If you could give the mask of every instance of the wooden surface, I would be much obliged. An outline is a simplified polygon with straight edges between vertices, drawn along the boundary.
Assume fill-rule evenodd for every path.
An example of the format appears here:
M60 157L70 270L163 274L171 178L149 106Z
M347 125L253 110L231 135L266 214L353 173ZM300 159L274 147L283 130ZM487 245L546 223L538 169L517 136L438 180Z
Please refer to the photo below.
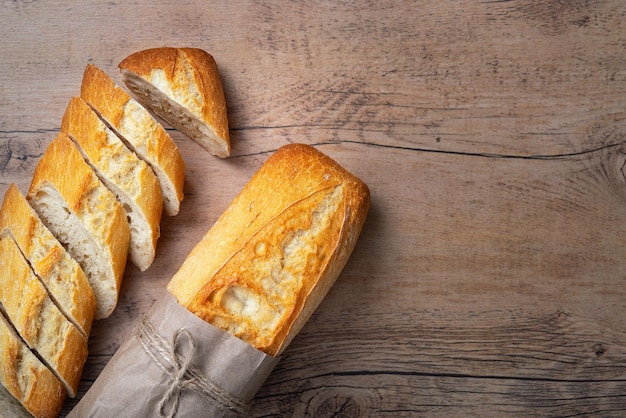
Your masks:
M426 416L625 416L626 407L626 3L619 1L554 0L375 2L196 2L187 0L142 2L58 1L0 1L0 195L14 181L25 193L38 159L59 128L65 106L78 91L85 64L93 62L121 83L116 64L133 51L161 45L202 47L214 55L225 84L233 149L231 159L218 160L169 127L187 163L186 197L179 216L163 219L157 259L146 273L128 266L118 308L111 318L95 324L81 390L83 394L131 329L139 314L147 310L189 251L268 156L286 142L312 143L364 180L372 191L372 206L357 248L333 289L285 354L253 402L254 416L375 417Z

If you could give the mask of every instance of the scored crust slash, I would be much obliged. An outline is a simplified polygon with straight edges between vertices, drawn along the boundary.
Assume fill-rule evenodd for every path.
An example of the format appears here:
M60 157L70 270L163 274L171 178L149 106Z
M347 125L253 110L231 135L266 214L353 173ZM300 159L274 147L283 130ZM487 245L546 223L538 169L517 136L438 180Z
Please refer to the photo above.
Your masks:
M303 325L333 284L347 260L358 238L369 207L369 191L366 185L330 158L310 146L295 144L283 147L271 156L191 253L167 287L180 303L205 320L231 333L270 355L280 354Z
M345 265L357 242L369 208L370 196L367 186L329 157L308 145L292 144L279 149L268 159L194 248L166 287L168 291L139 324L139 331L121 347L85 396L69 417L114 415L122 412L136 416L152 416L165 411L167 416L193 416L201 412L206 416L230 416L246 407L284 351L328 292Z

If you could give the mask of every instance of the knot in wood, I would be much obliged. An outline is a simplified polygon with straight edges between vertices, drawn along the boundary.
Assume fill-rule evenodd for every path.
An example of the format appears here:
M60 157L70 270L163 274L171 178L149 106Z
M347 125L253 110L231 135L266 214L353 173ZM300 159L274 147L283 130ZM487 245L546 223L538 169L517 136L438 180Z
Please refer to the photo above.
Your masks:
M315 413L313 415L317 417L334 417L338 416L345 417L358 417L362 416L362 409L357 401L353 397L340 394L331 394L333 395L322 400L321 400L315 409Z
M603 356L605 352L605 350L602 344L601 343L597 343L592 347L595 355L596 355L597 358L599 358Z
M373 393L367 390L344 387L345 386L333 386L333 390L328 390L316 391L314 395L308 400L306 408L307 416L323 417L362 417L368 415L368 411L377 410L380 406L380 399Z
M626 200L626 146L614 146L606 148L602 154L602 162L601 160L602 173L612 192L616 195L621 196Z

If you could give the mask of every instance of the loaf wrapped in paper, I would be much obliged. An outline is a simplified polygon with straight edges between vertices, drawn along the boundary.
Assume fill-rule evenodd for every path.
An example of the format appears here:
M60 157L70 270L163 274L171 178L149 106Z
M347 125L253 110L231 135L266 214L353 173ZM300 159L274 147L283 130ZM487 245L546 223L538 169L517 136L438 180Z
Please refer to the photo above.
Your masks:
M284 351L328 292L344 267L358 239L369 208L369 190L364 183L326 155L308 145L294 144L278 149L263 165L191 252L168 284L166 294L153 308L150 313L139 320L134 334L118 351L71 415L75 417L123 416L198 416L225 416L246 414L247 406Z

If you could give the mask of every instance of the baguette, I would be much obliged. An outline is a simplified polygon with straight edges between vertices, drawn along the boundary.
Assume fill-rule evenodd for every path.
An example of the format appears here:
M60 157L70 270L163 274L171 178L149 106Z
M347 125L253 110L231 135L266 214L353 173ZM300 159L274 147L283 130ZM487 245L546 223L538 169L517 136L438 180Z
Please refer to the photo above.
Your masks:
M0 231L8 229L31 266L63 313L79 330L85 337L89 335L95 312L96 304L93 292L85 274L76 261L72 258L49 230L44 225L15 184L11 184L5 195L0 214Z
M140 101L175 128L186 135L212 154L223 158L230 156L230 143L226 105L222 82L215 62L212 56L203 50L195 48L180 48L163 47L139 51L127 57L118 65L124 82Z
M130 226L130 261L143 272L149 267L155 258L157 242L160 234L160 222L162 211L162 197L158 179L148 165L127 148L114 132L109 129L99 118L95 112L79 97L75 97L70 100L62 119L61 131L66 132L75 143L85 159L102 181L116 196L126 211Z
M105 187L83 159L67 134L60 132L47 148L35 169L27 198L44 223L80 265L88 278L96 299L96 313L94 319L108 318L116 306L129 248L129 227L124 210L113 194Z
M111 78L103 71L93 64L88 64L85 69L81 85L81 98L91 106L99 115L126 143L137 155L149 164L159 179L163 200L164 212L171 217L178 214L181 202L185 196L183 191L185 170L185 164L177 146L165 130L144 107L135 100L123 89L115 84Z
M19 337L4 316L0 312L0 381L6 391L3 395L7 392L24 407L28 413L21 409L12 401L7 399L7 405L3 405L1 410L0 415L15 418L32 415L37 418L53 418L59 415L63 404L66 398L66 390L59 380L53 374L31 351Z
M204 320L229 332L270 355L279 355L299 331L326 294L340 273L355 245L369 208L369 191L366 185L327 156L309 146L296 144L283 147L270 157L191 252L167 286L179 303Z
M64 385L70 398L76 395L83 367L87 357L87 339L60 311L49 296L45 288L35 275L11 235L5 231L0 238L0 301L7 318L30 349L37 353L45 363Z

